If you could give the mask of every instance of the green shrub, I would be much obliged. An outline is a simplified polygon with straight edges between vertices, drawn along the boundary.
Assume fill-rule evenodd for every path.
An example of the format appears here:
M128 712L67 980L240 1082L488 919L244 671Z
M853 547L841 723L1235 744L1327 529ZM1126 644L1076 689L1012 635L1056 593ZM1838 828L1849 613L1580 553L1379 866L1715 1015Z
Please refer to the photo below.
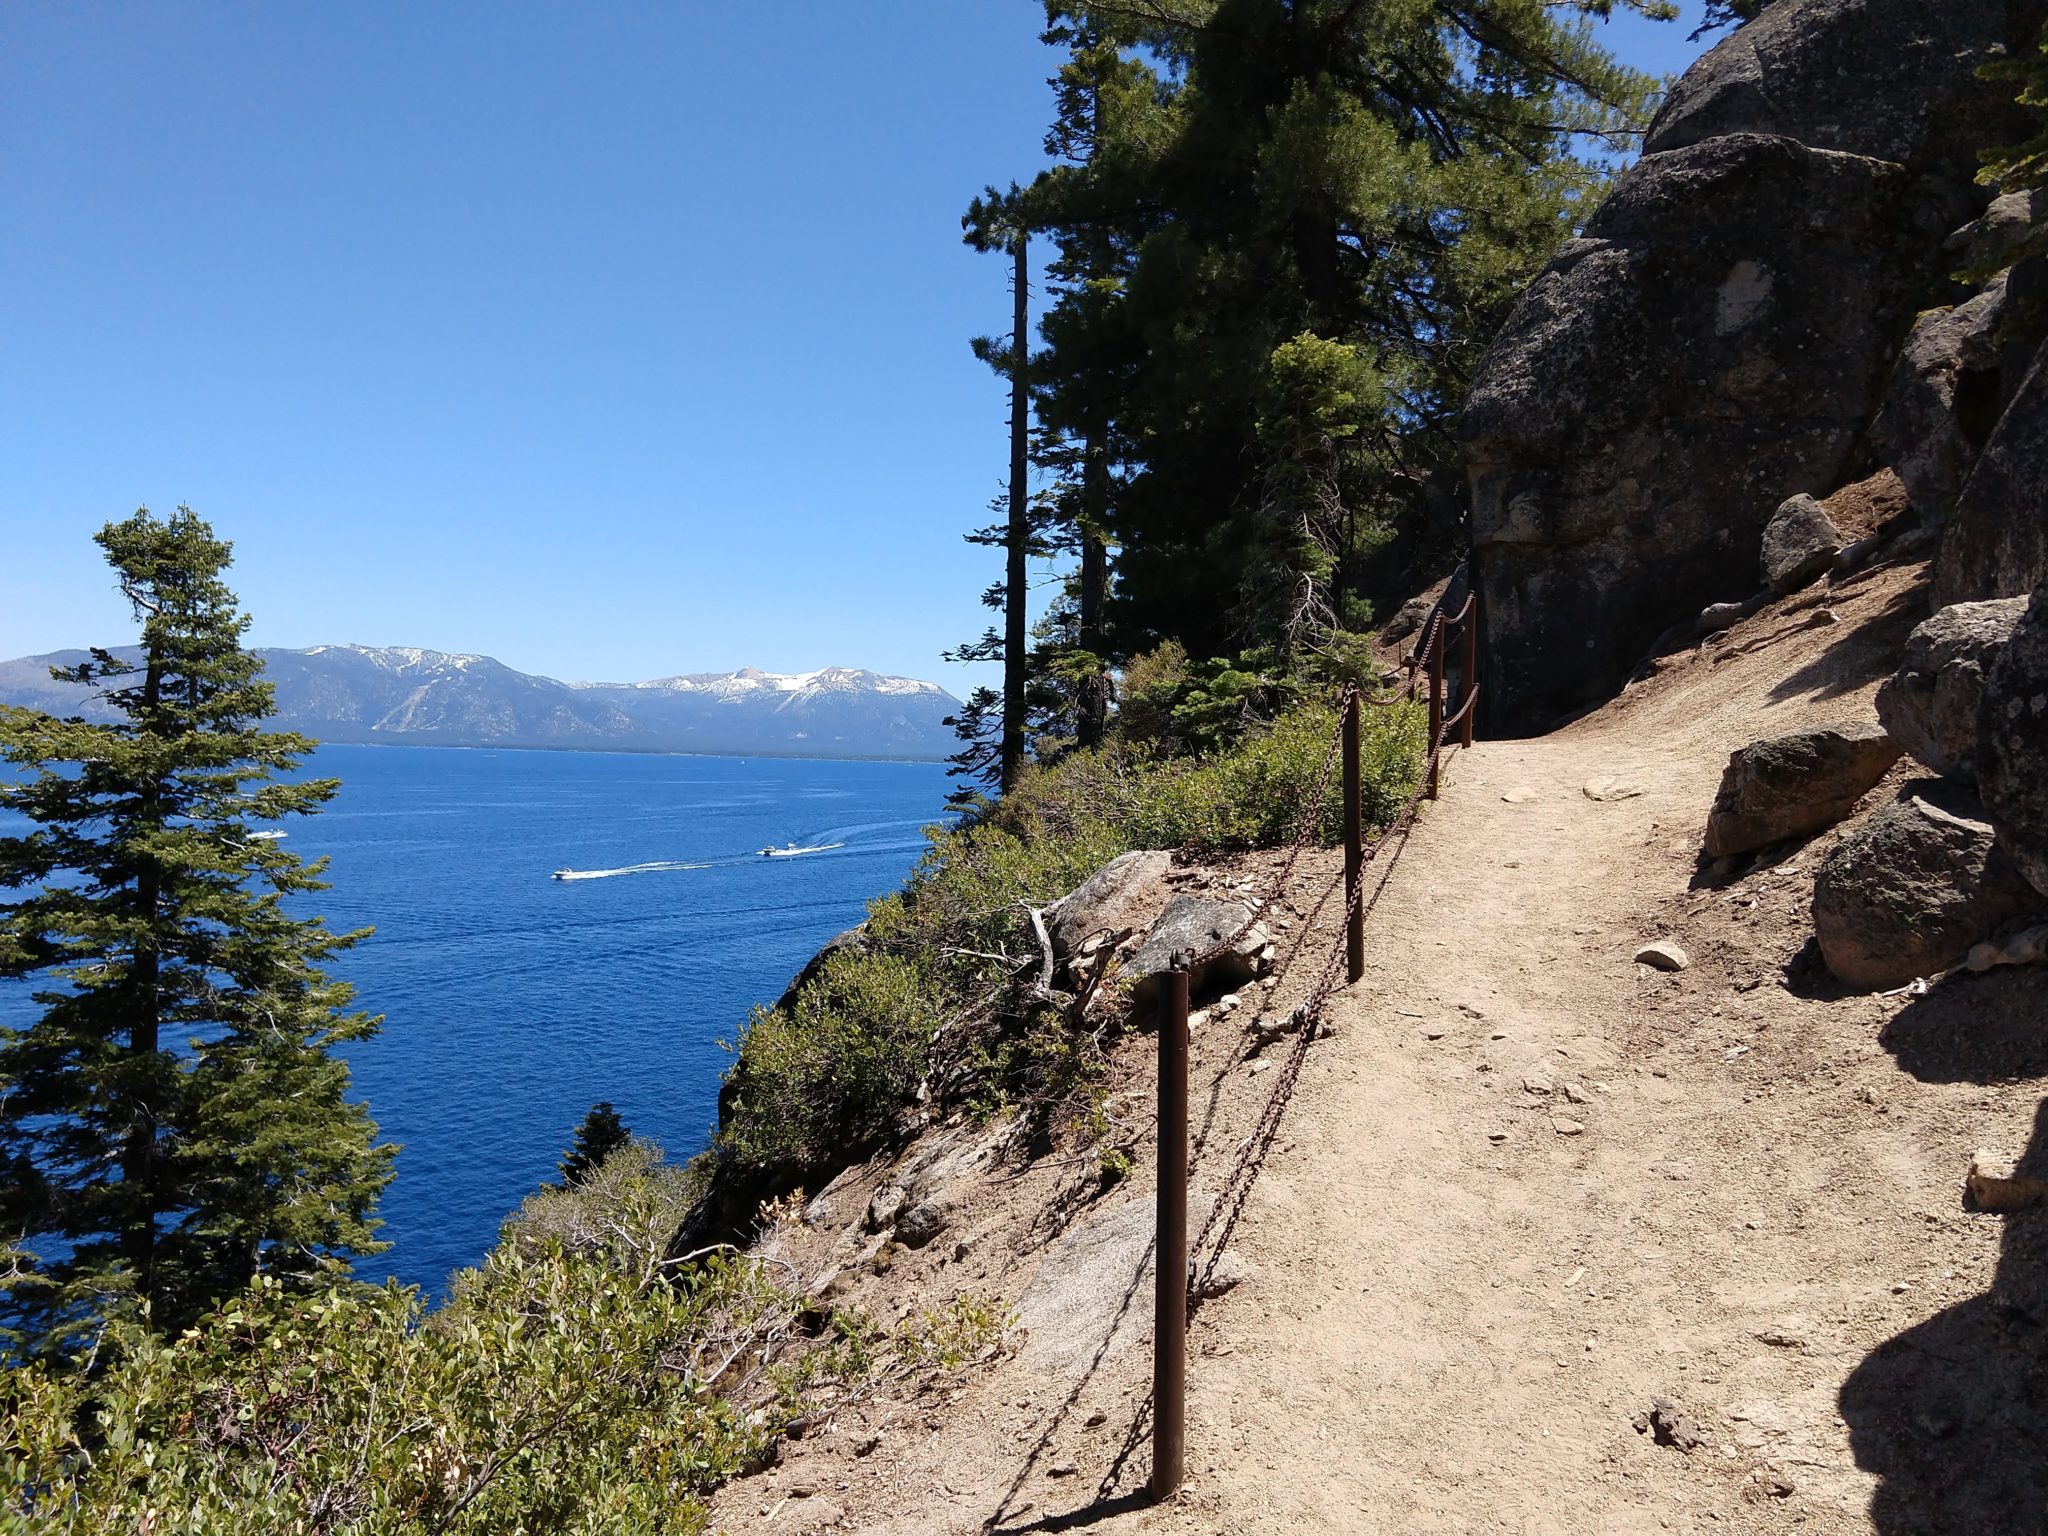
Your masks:
M806 1302L773 1282L769 1265L722 1253L674 1261L663 1255L691 1192L688 1178L643 1141L615 1151L578 1186L545 1188L527 1201L485 1263L458 1276L448 1305L429 1314L416 1289L345 1284L307 1296L267 1278L170 1340L128 1323L104 1339L95 1368L68 1368L44 1359L0 1373L0 1536L126 1531L199 1536L481 1536L540 1531L605 1536L697 1536L708 1529L707 1492L770 1459L773 1439L825 1394L843 1400L887 1383L985 1360L1000 1346L1005 1321L973 1294L886 1330L858 1313L834 1317L824 1341L805 1336Z
M503 1249L467 1277L458 1299L428 1324L416 1289L348 1287L310 1296L288 1294L269 1277L171 1341L132 1335L104 1375L60 1374L39 1364L8 1371L0 1385L0 1473L26 1502L0 1513L0 1532L175 1531L188 1536L350 1531L386 1536L519 1531L697 1533L709 1528L702 1495L722 1480L759 1463L782 1419L746 1413L734 1399L733 1340L757 1360L764 1341L792 1326L793 1307L751 1264L713 1260L680 1284L634 1285L602 1261L554 1247L529 1255Z
M737 1045L706 1174L762 1193L839 1167L888 1140L919 1102L953 1102L984 1112L1020 1104L1051 1123L1081 1115L1101 1063L1100 1042L1014 980L1041 951L1026 912L1067 894L1111 857L1137 847L1229 852L1290 842L1329 758L1337 714L1326 705L1301 708L1203 757L1163 760L1125 742L1028 767L1017 785L972 828L928 831L929 845L902 891L873 901L861 945L832 954L788 1010L757 1009ZM1425 733L1422 709L1368 707L1361 722L1363 811L1369 826L1387 821L1414 785ZM1341 802L1335 770L1314 834L1326 844L1341 834ZM1161 649L1146 673L1163 692L1186 681L1185 667Z

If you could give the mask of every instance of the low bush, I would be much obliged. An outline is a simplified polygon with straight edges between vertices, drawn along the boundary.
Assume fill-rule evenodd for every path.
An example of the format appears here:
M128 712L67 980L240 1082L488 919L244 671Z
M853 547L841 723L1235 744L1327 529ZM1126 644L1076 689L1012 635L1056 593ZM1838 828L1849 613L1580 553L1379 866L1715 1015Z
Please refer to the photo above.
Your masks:
M757 1009L739 1040L721 1102L721 1124L703 1166L733 1197L713 1204L728 1216L789 1185L833 1171L891 1139L913 1106L962 1102L983 1111L1022 1104L1051 1119L1068 1118L1097 1075L1100 1042L1018 978L1041 952L1028 912L1060 898L1116 854L1138 847L1188 849L1207 856L1290 842L1326 768L1332 777L1312 831L1325 844L1341 835L1341 798L1330 746L1338 719L1328 706L1308 706L1198 758L1166 758L1128 741L1028 768L1019 784L972 826L927 832L930 843L903 890L872 902L861 943L832 954L787 1009ZM1426 728L1419 707L1368 707L1362 721L1363 807L1368 825L1388 821L1416 782ZM1158 692L1170 692L1176 669L1162 663Z
M416 1289L345 1284L307 1296L267 1278L170 1340L129 1325L103 1339L96 1359L66 1367L42 1360L0 1372L0 1533L176 1532L183 1536L416 1536L548 1531L604 1536L694 1536L710 1528L705 1495L726 1479L765 1463L781 1430L817 1406L986 1358L1000 1345L1003 1320L973 1295L887 1330L858 1312L831 1316L823 1340L807 1337L805 1302L776 1283L770 1265L722 1252L680 1260L662 1258L689 1190L686 1176L637 1141L612 1154L583 1184L530 1197L486 1263L459 1275L448 1305L429 1313Z

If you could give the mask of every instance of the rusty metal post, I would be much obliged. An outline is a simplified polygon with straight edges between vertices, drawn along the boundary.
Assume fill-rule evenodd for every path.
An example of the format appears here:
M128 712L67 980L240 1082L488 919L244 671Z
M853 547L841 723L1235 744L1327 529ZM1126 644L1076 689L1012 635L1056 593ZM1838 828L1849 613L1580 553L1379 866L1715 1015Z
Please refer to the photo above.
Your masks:
M1343 719L1343 778L1348 981L1355 983L1362 978L1364 962L1364 915L1360 898L1363 865L1360 740L1361 699L1355 689L1347 693Z
M1189 956L1178 953L1166 978L1166 1003L1159 1029L1158 1146L1153 1403L1154 1407L1153 1454L1150 1489L1154 1501L1163 1501L1178 1489L1184 1474L1187 1292Z
M1461 730L1461 745L1466 748L1473 746L1476 712L1477 674L1477 615L1475 602L1468 598L1462 631L1461 662L1462 679L1461 696L1463 715Z
M1430 654L1428 688L1429 707L1428 728L1427 798L1434 800L1438 797L1439 780L1437 756L1444 717L1445 670L1443 651L1447 640L1440 626Z

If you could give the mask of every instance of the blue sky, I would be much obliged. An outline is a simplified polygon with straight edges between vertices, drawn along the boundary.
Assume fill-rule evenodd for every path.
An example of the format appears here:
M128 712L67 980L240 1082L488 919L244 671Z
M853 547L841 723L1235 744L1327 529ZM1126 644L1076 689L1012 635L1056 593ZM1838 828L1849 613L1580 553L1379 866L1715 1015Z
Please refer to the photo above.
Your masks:
M937 656L986 622L977 600L1000 557L959 540L984 514L1006 464L1003 393L965 341L1007 323L1003 265L958 243L959 211L982 185L1031 175L1049 106L1035 0L768 0L577 5L506 0L337 0L296 4L9 0L0 19L0 657L127 637L132 631L89 534L138 505L190 504L237 544L235 583L263 645L354 641L486 652L526 671L617 680L752 664L782 671L845 663L934 678L963 693L972 676ZM1640 66L1668 72L1694 56L1686 25L1612 22L1609 43Z

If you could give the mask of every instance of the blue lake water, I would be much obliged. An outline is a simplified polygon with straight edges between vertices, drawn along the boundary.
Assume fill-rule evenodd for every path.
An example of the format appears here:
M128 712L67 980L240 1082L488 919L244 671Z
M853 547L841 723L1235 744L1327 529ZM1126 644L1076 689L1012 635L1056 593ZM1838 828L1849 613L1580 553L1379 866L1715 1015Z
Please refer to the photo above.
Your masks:
M349 1049L355 1096L367 1101L385 1139L401 1144L396 1177L381 1205L392 1250L363 1268L438 1290L453 1269L479 1260L522 1197L547 1178L592 1102L611 1099L628 1125L683 1158L704 1145L726 1052L754 1003L772 1001L823 940L861 919L868 898L898 886L924 845L919 828L941 817L947 782L941 765L548 752L334 746L320 749L311 768L344 781L341 793L320 815L288 822L290 848L304 857L330 856L330 890L306 904L338 931L373 925L377 931L331 967L357 987L359 1005L387 1016L380 1037ZM845 846L792 858L761 858L760 848L788 844ZM18 1019L18 995L0 1009ZM551 879L563 867L588 877Z

